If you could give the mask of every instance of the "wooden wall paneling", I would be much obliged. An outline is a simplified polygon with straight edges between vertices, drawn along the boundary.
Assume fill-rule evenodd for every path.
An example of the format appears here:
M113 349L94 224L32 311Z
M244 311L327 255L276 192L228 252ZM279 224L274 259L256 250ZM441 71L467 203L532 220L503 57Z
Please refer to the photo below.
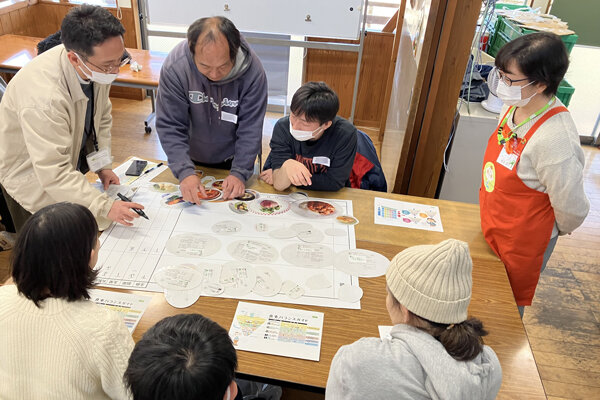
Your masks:
M314 49L306 49L305 77L306 81L324 81L337 93L340 100L340 106L339 115L347 118L350 116L352 93L353 86L347 82L349 77L354 75L356 71L355 67L357 59L357 55L353 53L338 51ZM340 40L332 40L321 38L308 38L308 41L346 43L358 43L358 41Z
M365 38L361 71L359 79L358 95L355 113L355 123L365 126L378 126L381 110L383 88L386 83L380 78L386 74L389 63L389 54L393 45L394 35L390 33L368 32ZM306 59L304 74L304 81L324 81L336 91L340 100L340 108L339 115L347 118L350 116L355 75L356 71L357 53L314 49L308 49ZM325 39L321 38L309 38L310 41L328 41L340 43L358 43L358 41Z
M26 35L28 36L41 37L41 29L44 19L40 17L39 7L36 4L36 6L20 9L19 11L24 19L27 20L28 26Z
M129 31L133 33L135 40L136 45L131 47L142 49L141 32L140 22L139 15L138 2L134 0L135 1L131 1L131 15L128 19L128 26L125 28ZM122 18L125 19L124 13Z
M464 74L481 6L480 0L459 0L447 2L445 12L443 26L435 57L435 65L427 99L427 103L418 141L418 145L408 190L408 194L417 196L434 198L437 189L445 151L454 117L460 88Z
M11 33L13 32L12 25L12 23L10 19L10 15L8 13L4 14L0 14L0 21L2 25L2 34L6 34Z
M21 20L21 17L19 13L19 10L14 10L16 11L12 11L8 14L10 18L12 26L15 31L14 33L17 34L24 35L24 25Z
M9 11L4 10L0 15L0 34L9 34L11 33L23 35L34 35L35 31L35 15L36 5L27 5L27 6L16 8Z
M368 51L363 52L363 59L359 83L357 105L358 112L355 116L355 123L362 126L377 127L379 123L381 114L383 110L386 106L383 104L385 91L386 81L381 77L385 77L390 63L390 56L393 46L394 34L390 33L368 32L365 41Z
M427 101L427 95L435 60L435 45L438 42L442 26L446 0L432 0L429 10L429 15L426 26L423 41L423 46L418 66L409 113L405 135L393 189L393 193L407 193L419 137L419 127L421 126Z
M32 6L28 7L22 8L16 11L19 15L20 23L22 24L23 34L29 36L37 36L37 25L35 22L36 11L35 13L36 8Z
M45 37L59 30L64 16L63 12L63 8L61 5L40 3L35 7L36 11L36 24L38 27L38 31L37 36L41 37Z

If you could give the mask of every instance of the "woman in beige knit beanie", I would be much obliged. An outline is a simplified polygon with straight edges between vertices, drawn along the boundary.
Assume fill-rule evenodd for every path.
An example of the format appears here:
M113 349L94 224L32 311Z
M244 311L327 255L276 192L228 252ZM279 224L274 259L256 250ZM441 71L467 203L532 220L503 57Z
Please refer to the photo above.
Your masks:
M392 322L391 339L363 338L352 344L340 348L332 362L326 392L326 399L494 399L499 391L502 375L500 364L494 351L483 343L482 337L487 334L481 322L475 318L467 319L467 310L471 298L472 278L472 262L467 244L458 240L448 239L436 245L425 245L410 247L395 256L391 262L386 275L387 287L386 306Z

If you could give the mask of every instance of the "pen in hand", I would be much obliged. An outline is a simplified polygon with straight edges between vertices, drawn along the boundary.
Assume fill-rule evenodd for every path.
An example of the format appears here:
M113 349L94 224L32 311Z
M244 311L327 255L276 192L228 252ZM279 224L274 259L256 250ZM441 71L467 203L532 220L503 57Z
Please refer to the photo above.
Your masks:
M134 208L131 209L135 212L140 216L148 220L149 220L148 216L140 209ZM120 193L117 193L118 197L123 201L127 202L131 202L133 201Z
M145 171L144 171L143 175L144 175L162 166L163 164L162 162L153 167Z

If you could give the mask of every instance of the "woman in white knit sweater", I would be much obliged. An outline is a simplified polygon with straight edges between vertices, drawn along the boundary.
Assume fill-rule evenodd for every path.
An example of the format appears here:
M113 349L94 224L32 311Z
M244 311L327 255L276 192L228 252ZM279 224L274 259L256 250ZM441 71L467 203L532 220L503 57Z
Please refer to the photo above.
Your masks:
M89 299L88 289L92 287L96 274L93 269L98 257L97 224L91 212L83 206L70 203L59 203L42 208L26 222L13 250L12 271L13 284L6 284L0 288L0 399L125 399L130 398L123 382L123 375L134 344L131 336L118 314L98 306Z

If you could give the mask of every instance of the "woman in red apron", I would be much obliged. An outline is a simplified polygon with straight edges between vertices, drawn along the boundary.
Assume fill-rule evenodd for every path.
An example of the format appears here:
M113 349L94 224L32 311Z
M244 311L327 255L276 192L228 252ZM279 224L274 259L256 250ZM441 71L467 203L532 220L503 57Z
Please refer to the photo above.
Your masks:
M589 203L583 189L583 172L584 160L576 129L568 111L554 95L568 67L568 56L560 37L549 33L538 33L523 36L505 45L499 52L495 62L499 79L497 94L508 107L503 110L499 124L489 139L483 162L480 196L480 210L484 238L504 263L519 310L523 316L523 307L531 305L539 277L553 249L559 234L569 233L582 223L589 210Z

